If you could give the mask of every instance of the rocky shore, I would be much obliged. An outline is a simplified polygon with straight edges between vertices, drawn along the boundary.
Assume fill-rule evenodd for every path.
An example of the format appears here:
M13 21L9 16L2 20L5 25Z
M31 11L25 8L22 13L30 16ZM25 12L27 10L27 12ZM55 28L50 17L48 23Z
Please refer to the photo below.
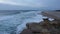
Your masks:
M60 23L59 22L55 20L51 21L48 20L48 18L46 19L42 19L45 20L41 23L42 22L38 23L33 23L35 22L26 24L27 28L28 29L24 29L20 34L60 34Z
M33 22L31 23L27 23L26 25L27 29L25 29L19 34L60 34L60 18L59 20L60 16L59 17L60 13L60 12L43 12L42 14L45 16L51 17L55 19L51 21L50 22L49 18L43 18L43 21L42 21L38 23ZM56 18L57 17L59 18Z

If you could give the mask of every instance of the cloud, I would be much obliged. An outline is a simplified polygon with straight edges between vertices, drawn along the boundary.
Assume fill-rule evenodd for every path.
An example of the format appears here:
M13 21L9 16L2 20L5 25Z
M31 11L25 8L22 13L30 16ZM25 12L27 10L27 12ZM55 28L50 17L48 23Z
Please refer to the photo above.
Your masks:
M60 9L60 0L0 0L0 3L7 4L11 5L16 6L16 5L20 8L21 6L27 8L25 7L37 8L42 8L46 9L44 8L51 9ZM3 6L2 7L3 9ZM20 6L20 7L19 7L19 6Z
M60 0L59 1L57 0L0 0L0 3L12 5L23 6L30 7L34 7L38 8L43 7L53 7L60 6L60 4L59 6Z
M17 3L10 1L4 0L0 0L0 3L6 4L15 5L19 5Z
M0 0L0 3L8 4L12 5L23 6L34 7L41 7L45 6L41 3L39 3L35 0Z

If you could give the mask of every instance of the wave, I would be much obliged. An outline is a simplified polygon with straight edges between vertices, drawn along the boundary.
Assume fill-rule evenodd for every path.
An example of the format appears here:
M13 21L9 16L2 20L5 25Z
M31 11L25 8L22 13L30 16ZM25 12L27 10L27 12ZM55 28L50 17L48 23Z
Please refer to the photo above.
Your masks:
M4 31L10 34L13 33L13 34L17 33L18 34L25 28L26 28L26 25L25 27L26 23L34 22L38 22L42 20L42 17L39 13L42 11L30 11L26 12L22 11L24 12L20 11L22 12L18 11L14 12L14 10L12 13L8 12L9 13L5 12L8 14L15 14L13 15L7 15L2 17L1 15L0 19L1 17L0 22L0 31L3 31L4 33ZM16 14L17 12L18 14ZM19 13L19 12L20 12L21 13ZM3 14L4 14L4 13L3 12Z
M19 14L21 12L19 11L14 11L10 10L12 11L5 10L1 10L0 12L0 16L5 15L10 15Z

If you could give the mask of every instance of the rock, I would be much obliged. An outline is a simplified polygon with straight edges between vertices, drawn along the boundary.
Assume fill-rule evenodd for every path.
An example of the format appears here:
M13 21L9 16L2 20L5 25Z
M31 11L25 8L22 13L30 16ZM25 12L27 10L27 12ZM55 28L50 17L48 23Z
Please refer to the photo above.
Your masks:
M42 28L39 23L29 23L31 24L27 24L28 30L29 28L32 32L39 33Z
M41 34L50 34L50 31L47 29L42 29Z
M40 24L39 25L41 24L37 23L33 23L35 22L31 23L27 23L26 25L29 30L32 26Z
M52 21L49 21L47 17L47 19L42 19L45 20L38 23L35 22L29 23L26 24L27 28L28 29L23 30L21 34L60 34L60 23L56 23L58 22L56 20Z
M27 29L25 29L19 34L33 34L31 30Z

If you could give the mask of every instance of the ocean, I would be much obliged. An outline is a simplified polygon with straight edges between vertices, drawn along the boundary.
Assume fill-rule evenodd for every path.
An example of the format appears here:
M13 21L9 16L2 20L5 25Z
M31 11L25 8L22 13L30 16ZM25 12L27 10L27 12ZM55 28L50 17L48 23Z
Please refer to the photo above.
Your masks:
M41 14L42 11L37 11L33 10L35 11L31 10L26 11L25 9L25 11L21 10L23 11L18 10L20 11L15 10L17 11L13 11L9 12L11 11L3 12L5 11L1 12L0 13L0 34L18 34L22 32L24 28L25 30L26 26L27 23L37 22L37 23L44 20L42 19L43 17Z

